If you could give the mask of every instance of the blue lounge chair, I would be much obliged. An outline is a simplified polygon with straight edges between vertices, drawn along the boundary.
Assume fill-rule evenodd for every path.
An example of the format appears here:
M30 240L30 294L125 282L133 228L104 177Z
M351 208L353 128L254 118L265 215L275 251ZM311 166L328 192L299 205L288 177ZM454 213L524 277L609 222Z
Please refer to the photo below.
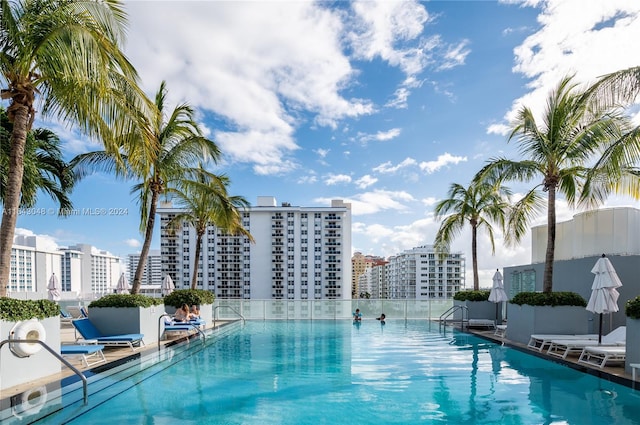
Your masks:
M102 350L104 349L104 345L96 344L87 344L85 345L62 345L61 347L60 354L64 357L70 357L81 356L83 363L87 367L107 361ZM96 358L96 360L89 362L90 357L92 358Z
M71 321L73 325L80 334L84 340L91 341L95 341L99 344L106 346L129 346L134 352L136 348L135 345L139 348L145 345L143 340L144 334L103 335L88 318Z

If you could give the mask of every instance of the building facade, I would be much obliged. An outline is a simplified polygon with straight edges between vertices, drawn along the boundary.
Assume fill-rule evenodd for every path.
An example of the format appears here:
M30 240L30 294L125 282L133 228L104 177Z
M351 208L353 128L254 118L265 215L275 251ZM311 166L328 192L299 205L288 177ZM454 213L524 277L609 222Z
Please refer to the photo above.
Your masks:
M145 267L142 274L141 281L141 285L155 285L160 286L163 278L162 269L162 265L161 250L150 250L145 263ZM127 257L127 273L130 283L133 283L135 275L141 254L137 253L135 254L129 254Z
M67 248L59 248L64 256L64 269L61 278L63 288L70 288L70 291L78 293L81 298L91 298L113 292L121 273L121 269L120 258L106 251L98 249L88 244L78 244Z
M284 203L278 206L274 197L260 196L256 205L242 212L242 225L254 237L254 244L246 237L229 235L210 225L202 242L198 269L193 271L196 236L195 229L183 222L179 231L171 231L169 224L179 211L169 203L162 203L159 208L161 241L162 273L171 275L177 288L190 288L192 273L197 273L197 288L212 291L220 298L267 299L351 299L351 263L350 259L351 239L351 206L339 200L332 200L330 207L300 207Z
M9 293L36 293L46 298L48 281L54 273L59 277L61 274L61 262L62 254L53 247L43 238L36 236L29 236L19 235L14 238L11 254L10 277L10 282L7 289Z
M400 254L388 258L389 262L386 266L388 298L399 299L450 299L465 286L465 258L463 252L448 253L442 259L431 245L427 245L407 250Z
M384 258L371 255L365 255L360 252L355 252L351 258L352 270L352 280L351 278L352 293L353 297L357 298L367 293L371 294L369 286L363 287L359 286L362 281L366 286L368 277L366 276L362 280L362 276L364 275L375 265L385 261Z

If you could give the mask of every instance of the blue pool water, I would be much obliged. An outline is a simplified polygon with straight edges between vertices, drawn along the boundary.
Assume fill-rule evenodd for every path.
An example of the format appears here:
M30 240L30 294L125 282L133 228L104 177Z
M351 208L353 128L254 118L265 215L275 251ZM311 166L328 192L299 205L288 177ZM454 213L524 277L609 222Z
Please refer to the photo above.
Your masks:
M378 321L366 321L358 326L348 321L297 321L249 322L221 335L208 338L206 345L194 340L186 346L162 352L162 359L141 372L130 366L119 373L92 383L89 407L77 402L40 423L101 424L261 424L414 424L418 423L485 424L640 424L640 392L571 369L531 355L452 330L440 331L437 325L426 321L389 320L383 327ZM79 397L77 391L62 397Z

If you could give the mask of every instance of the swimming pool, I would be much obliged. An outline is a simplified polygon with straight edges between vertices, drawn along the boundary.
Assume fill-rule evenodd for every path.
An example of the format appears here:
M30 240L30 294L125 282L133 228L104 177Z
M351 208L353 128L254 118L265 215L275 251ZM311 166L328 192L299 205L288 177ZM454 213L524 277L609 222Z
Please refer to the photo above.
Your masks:
M440 333L437 324L419 320L392 320L383 325L376 321L366 321L356 326L350 321L281 321L249 322L207 339L206 345L196 341L163 352L147 366L126 365L106 378L92 378L89 406L66 401L81 398L77 390L64 393L59 405L72 404L38 424L243 424L413 424L417 423L518 424L640 424L640 392L507 347L501 346L471 335L449 330Z

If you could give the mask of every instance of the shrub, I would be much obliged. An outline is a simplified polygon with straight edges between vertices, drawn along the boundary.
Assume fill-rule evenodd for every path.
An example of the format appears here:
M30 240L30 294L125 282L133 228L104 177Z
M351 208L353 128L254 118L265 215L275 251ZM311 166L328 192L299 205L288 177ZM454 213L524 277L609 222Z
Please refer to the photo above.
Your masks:
M191 305L213 304L215 298L213 293L205 290L195 289L185 289L181 290L175 290L164 298L164 305L171 306L178 308L184 304Z
M586 307L587 304L584 298L578 294L573 292L561 292L539 293L541 292L521 292L514 296L510 302L513 304L521 305L542 306L575 306Z
M454 296L454 300L459 301L487 301L490 295L490 291L484 290L477 290L479 291L472 290L467 291L463 291L457 292Z
M637 297L626 302L625 312L628 317L635 319L640 319L640 296Z
M142 307L144 308L163 304L163 300L158 298L154 298L138 294L133 295L129 294L113 294L104 296L97 300L93 301L89 304L89 308L96 307L115 307L119 308L132 307Z
M59 306L54 302L47 299L35 300L21 300L9 298L0 298L0 320L15 322L26 320L33 318L42 319L58 316L60 312Z

